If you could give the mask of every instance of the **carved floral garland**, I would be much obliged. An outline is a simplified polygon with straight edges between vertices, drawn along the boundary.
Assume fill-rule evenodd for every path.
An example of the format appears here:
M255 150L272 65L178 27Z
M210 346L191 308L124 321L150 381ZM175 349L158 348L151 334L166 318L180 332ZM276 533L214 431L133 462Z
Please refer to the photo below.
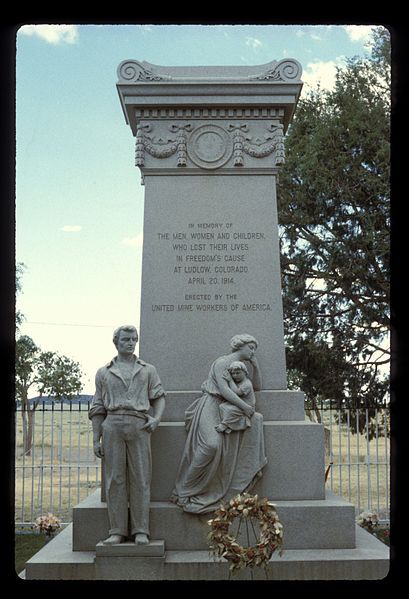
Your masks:
M222 557L231 562L230 569L232 571L246 567L266 566L274 551L278 549L281 556L283 537L283 526L279 520L275 505L266 499L259 500L257 495L252 496L245 492L234 497L226 504L221 506L214 514L214 518L208 521L211 531L208 536L210 543L210 550L216 557ZM236 517L243 518L254 518L259 521L260 529L260 537L255 545L250 547L243 547L238 544L235 537L229 534L230 525Z

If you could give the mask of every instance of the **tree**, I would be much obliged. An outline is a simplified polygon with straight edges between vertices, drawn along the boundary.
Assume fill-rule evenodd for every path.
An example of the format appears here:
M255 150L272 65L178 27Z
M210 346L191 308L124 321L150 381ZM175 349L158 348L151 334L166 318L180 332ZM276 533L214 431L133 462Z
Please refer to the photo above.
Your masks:
M16 266L16 295L22 292L22 286L21 279L23 274L26 267L24 263L18 263ZM16 310L16 331L18 332L21 325L24 319L24 316L20 310Z
M15 388L16 394L16 399L21 402L21 410L23 429L23 450L24 454L30 454L33 435L33 417L37 404L34 403L30 405L29 396L29 392L36 381L36 369L40 351L38 347L35 343L29 336L23 335L16 340L16 362L15 366L16 380L16 384Z
M389 384L384 370L389 361L388 333L389 327L389 252L390 76L390 45L388 32L382 28L373 30L373 48L370 58L355 57L347 60L344 68L338 68L334 90L317 89L300 101L286 139L286 163L280 176L279 211L285 333L290 381L297 382L312 403L322 400L332 400L339 406L374 406L384 400Z
M35 411L43 395L53 396L56 400L71 400L81 392L83 385L81 381L82 373L79 364L67 357L51 351L42 352L32 339L28 336L22 335L16 341L16 399L21 402L21 411L23 427L23 451L25 455L29 455L32 447L34 417ZM37 390L38 396L35 401L30 401L29 393L33 388Z
M37 366L37 382L39 389L40 396L46 395L53 396L55 400L71 400L81 392L83 385L81 381L82 374L80 364L63 355L51 351L47 351L40 354Z
M79 394L83 387L81 380L82 372L79 364L67 357L56 352L47 351L43 352L29 336L19 334L19 326L24 318L20 311L16 311L16 327L17 337L15 347L15 373L16 379L15 388L17 401L20 401L23 429L23 451L25 455L29 455L32 447L34 418L36 408L43 395L53 396L57 400L71 400ZM16 269L16 291L21 293L21 276L25 265L19 264ZM30 401L29 394L34 388L40 396L34 401Z

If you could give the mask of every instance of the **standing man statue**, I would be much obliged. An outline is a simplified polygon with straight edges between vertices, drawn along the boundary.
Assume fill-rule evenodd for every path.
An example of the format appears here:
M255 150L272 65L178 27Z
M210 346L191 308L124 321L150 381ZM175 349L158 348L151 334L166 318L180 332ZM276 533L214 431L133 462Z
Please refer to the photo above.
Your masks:
M141 545L149 543L149 516L151 473L151 451L150 434L158 427L165 405L165 393L155 367L136 357L134 353L138 337L137 329L132 326L121 326L113 333L113 341L119 354L108 364L97 371L96 378L96 390L89 413L93 428L94 452L96 456L105 460L105 474L106 496L110 528L108 538L104 540L104 544L111 545L123 542L129 534L135 535L135 543ZM130 531L128 527L128 503L130 515ZM152 416L147 412L152 406Z

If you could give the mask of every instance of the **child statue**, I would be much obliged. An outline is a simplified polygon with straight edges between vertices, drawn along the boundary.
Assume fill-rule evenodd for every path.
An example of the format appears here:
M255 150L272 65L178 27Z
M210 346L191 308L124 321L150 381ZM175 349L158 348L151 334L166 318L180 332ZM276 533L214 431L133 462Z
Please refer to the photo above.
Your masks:
M230 389L240 397L250 406L255 409L256 398L251 380L248 376L248 372L244 363L239 361L234 361L226 370L223 376L228 383ZM250 418L244 414L242 410L235 405L227 401L223 401L220 406L221 423L216 426L216 431L220 432L229 433L233 431L244 430L251 426Z

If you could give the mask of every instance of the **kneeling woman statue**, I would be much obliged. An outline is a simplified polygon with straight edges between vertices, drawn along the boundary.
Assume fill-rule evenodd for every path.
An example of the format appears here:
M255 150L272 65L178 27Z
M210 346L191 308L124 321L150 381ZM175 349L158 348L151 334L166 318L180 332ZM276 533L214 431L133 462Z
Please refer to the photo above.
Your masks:
M171 500L187 512L199 514L214 511L224 501L239 493L250 490L258 478L267 462L264 449L263 418L261 414L256 412L251 402L247 402L232 390L238 388L233 384L229 386L229 368L233 362L249 362L252 367L252 386L256 392L261 389L261 377L257 361L254 355L258 345L255 338L247 334L235 335L231 340L231 354L219 357L212 365L207 379L202 386L203 395L193 402L186 411L186 427L188 434ZM237 430L228 429L228 433L222 425L222 416L220 407L225 401L240 409L251 425Z

